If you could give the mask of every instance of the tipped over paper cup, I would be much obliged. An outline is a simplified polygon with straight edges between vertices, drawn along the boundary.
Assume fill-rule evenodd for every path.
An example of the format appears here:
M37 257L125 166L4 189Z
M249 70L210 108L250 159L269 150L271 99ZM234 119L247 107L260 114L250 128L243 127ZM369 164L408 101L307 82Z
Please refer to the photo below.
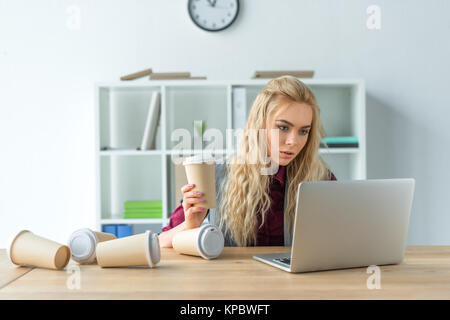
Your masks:
M139 266L146 266L153 268L160 260L160 248L158 235L149 230L144 233L102 242L98 243L96 249L97 262L102 267L116 267Z
M51 269L63 269L68 263L70 259L70 249L66 246L37 235L28 230L22 230L12 240L8 248L8 255L14 264L22 266L33 266Z
M176 252L189 255L200 256L206 259L213 259L218 257L221 253L224 247L224 238L222 232L215 226L210 224L206 224L198 228L182 231L175 234L172 240L172 246Z
M98 243L115 239L118 239L114 234L101 232L93 231L87 228L84 228L74 231L69 238L68 245L70 249L71 253L72 259L81 264L90 264L96 262L96 247Z
M200 154L195 156L187 158L183 163L185 167L186 175L189 184L193 184L196 186L191 190L202 192L203 194L202 198L206 201L202 203L197 203L192 206L196 207L200 207L208 209L216 207L216 196L215 173L215 163L213 159Z

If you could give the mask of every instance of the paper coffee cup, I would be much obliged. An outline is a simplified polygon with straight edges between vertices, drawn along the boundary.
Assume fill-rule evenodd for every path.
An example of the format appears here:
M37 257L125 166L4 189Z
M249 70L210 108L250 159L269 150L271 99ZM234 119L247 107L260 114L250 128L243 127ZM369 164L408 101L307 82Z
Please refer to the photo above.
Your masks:
M72 259L81 264L90 264L96 262L96 247L98 243L105 241L112 240L117 238L114 234L101 232L93 231L87 228L84 228L74 231L69 238L68 243L71 253Z
M221 253L224 247L224 238L222 232L215 226L210 224L206 224L198 228L182 231L174 235L172 241L172 246L176 252L189 255L200 256L206 259L212 259L218 257Z
M66 246L45 238L36 235L28 230L22 230L12 240L8 248L8 255L14 264L22 266L33 266L51 269L63 269L68 263L70 259L70 249Z
M215 164L213 158L207 158L201 154L196 156L187 158L183 163L185 167L186 175L189 184L196 184L192 191L198 191L204 194L201 198L206 200L202 203L197 203L192 206L196 207L200 207L208 209L216 207L216 196L215 173Z
M160 248L158 235L149 230L144 233L140 234L116 239L108 241L101 242L97 244L96 251L97 263L102 267L115 267L138 266L145 266L154 267L160 260Z

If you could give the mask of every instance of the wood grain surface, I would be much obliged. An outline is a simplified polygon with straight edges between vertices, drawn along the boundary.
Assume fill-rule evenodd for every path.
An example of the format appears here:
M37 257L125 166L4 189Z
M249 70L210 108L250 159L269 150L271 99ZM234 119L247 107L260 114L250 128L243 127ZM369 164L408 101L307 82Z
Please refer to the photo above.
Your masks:
M290 250L286 247L256 247L236 248L226 247L218 259L207 260L197 257L177 254L173 249L163 248L161 254L161 261L155 269L143 268L101 268L97 265L79 265L71 260L65 270L56 271L37 268L32 269L17 267L8 261L5 250L0 250L0 268L1 280L0 299L200 299L204 300L213 299L367 299L450 299L450 246L411 246L407 248L404 261L398 265L381 266L381 289L368 289L367 280L372 274L367 272L367 268L357 268L316 272L292 274L259 262L252 258L253 254L280 252Z

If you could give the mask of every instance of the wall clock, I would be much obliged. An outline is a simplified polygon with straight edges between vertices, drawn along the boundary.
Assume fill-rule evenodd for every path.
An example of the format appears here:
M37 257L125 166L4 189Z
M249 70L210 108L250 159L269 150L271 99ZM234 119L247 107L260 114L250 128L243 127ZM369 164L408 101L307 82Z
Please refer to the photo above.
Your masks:
M238 16L239 10L239 0L188 0L188 11L191 19L198 27L204 30L214 32L223 30L231 26Z

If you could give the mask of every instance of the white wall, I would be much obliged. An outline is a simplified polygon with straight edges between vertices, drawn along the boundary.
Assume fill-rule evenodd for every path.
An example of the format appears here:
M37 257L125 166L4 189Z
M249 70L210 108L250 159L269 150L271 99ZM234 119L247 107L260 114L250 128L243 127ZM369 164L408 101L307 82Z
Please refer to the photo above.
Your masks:
M317 78L340 77L357 77L366 79L367 96L368 178L416 177L416 192L410 224L408 244L450 244L450 211L448 203L450 196L450 130L448 124L450 117L449 75L450 71L450 19L450 1L373 0L241 0L241 13L234 26L220 33L207 33L195 27L187 14L187 0L90 0L0 0L0 248L6 246L6 236L14 229L27 227L40 234L64 243L71 231L79 227L94 227L95 207L95 194L93 82L118 80L121 75L151 67L156 71L190 71L194 75L206 75L210 79L249 79L255 70L286 69L315 69ZM367 6L375 4L381 8L381 30L367 30ZM67 28L68 5L78 5L81 10L81 22L79 31Z

